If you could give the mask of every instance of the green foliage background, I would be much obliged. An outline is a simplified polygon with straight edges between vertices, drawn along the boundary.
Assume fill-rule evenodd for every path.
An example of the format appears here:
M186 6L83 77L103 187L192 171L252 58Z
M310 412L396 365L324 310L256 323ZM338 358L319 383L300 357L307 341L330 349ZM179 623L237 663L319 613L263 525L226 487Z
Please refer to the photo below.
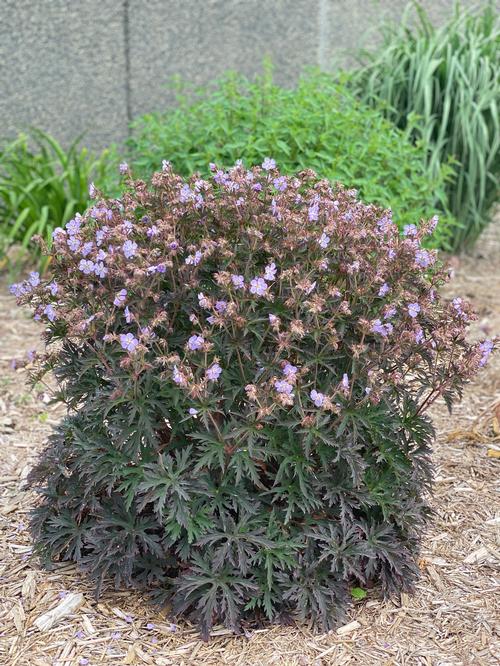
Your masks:
M319 175L358 189L362 199L393 210L395 220L400 227L432 216L438 208L446 210L445 183L451 174L451 168L443 164L430 175L425 164L425 149L419 141L413 146L407 138L411 130L400 131L378 112L357 102L342 85L334 83L329 75L312 73L302 78L295 89L285 89L274 84L269 69L267 73L253 82L236 74L229 74L209 90L192 91L179 84L178 106L164 113L143 115L133 123L133 135L129 142L131 164L140 175L145 176L160 168L163 159L171 160L175 170L184 175L197 171L207 174L210 161L228 167L241 157L246 165L260 164L267 155L274 158L283 173L290 173L309 168L315 170ZM451 215L445 214L433 240L434 244L446 248L451 244L456 224Z
M500 24L497 12L491 4L479 13L464 10L457 4L453 17L440 28L435 28L421 6L414 2L409 8L416 7L418 21L416 27L408 10L399 25L385 25L383 41L378 52L362 54L362 66L350 77L350 85L354 93L363 101L384 112L385 116L403 130L407 130L414 141L421 142L426 146L425 165L430 178L439 177L443 164L453 163L456 176L445 184L446 200L450 210L461 223L453 235L452 249L457 250L472 244L491 219L491 205L498 199L500 166L500 126L498 112L498 102L500 98Z

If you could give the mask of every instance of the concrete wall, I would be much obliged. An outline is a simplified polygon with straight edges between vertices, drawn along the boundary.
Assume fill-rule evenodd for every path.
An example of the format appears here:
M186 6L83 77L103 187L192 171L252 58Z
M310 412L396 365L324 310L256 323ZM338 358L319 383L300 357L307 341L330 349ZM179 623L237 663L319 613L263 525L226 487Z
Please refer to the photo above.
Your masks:
M167 86L172 75L178 74L196 83L205 83L230 68L250 75L261 70L263 57L270 56L275 65L276 79L282 84L292 84L306 65L319 65L325 69L349 61L346 52L375 43L378 37L377 25L384 18L399 19L407 0L0 0L0 135L12 135L31 124L44 128L66 143L85 131L87 144L99 149L112 141L120 141L127 135L129 119L140 113L163 109L173 101L173 95ZM454 0L420 0L437 23L453 10Z

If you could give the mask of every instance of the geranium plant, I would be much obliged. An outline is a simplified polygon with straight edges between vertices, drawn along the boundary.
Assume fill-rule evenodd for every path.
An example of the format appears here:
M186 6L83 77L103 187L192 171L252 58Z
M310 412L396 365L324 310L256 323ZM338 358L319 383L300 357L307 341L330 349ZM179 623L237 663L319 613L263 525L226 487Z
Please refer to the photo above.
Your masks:
M273 159L266 158L261 166L247 170L241 163L226 172L211 164L212 178L180 178L166 161L150 183L134 181L126 164L120 165L125 179L123 198L109 201L91 186L94 206L54 232L49 281L35 275L11 288L45 325L46 353L38 361L38 374L52 370L60 386L56 398L66 404L69 413L54 433L31 478L43 497L33 519L36 542L45 556L75 560L96 579L98 590L109 577L118 585L140 585L172 603L173 612L194 618L207 636L215 620L237 630L243 620L311 617L323 629L332 626L347 608L351 588L374 580L386 593L409 588L416 575L415 552L426 515L425 494L431 482L430 450L434 432L425 410L440 396L450 405L490 353L493 342L469 344L464 337L472 310L460 299L445 303L438 292L448 273L420 243L437 221L407 226L401 235L388 212L358 201L355 193L303 171L294 177L281 176Z

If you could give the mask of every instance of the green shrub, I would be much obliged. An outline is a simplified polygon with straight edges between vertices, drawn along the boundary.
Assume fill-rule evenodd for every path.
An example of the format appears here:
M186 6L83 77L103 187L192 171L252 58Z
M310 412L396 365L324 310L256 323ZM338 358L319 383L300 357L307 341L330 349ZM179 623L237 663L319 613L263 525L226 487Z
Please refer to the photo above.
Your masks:
M88 191L89 183L93 180L104 186L109 182L109 151L105 151L99 158L95 158L84 148L78 148L78 139L65 151L51 135L35 129L29 135L20 134L16 140L5 143L0 150L0 253L13 243L28 247L33 235L40 235L49 243L54 227L63 225L79 211L87 207L89 200Z
M463 10L457 5L454 16L440 28L434 28L421 6L416 4L419 22L416 26L411 22L409 12L397 26L385 26L383 42L378 52L365 54L363 67L356 72L351 80L353 90L362 100L379 108L381 103L385 105L385 115L403 129L410 127L412 137L423 142L429 148L425 155L425 163L431 174L438 177L443 164L454 159L456 176L445 184L447 207L461 223L452 240L453 249L459 249L473 243L489 220L491 205L498 197L500 165L500 129L498 103L500 96L500 31L498 13L493 7L488 7L478 14Z
M208 181L195 176L184 182L166 162L149 184L129 179L122 200L97 198L93 207L54 232L50 280L44 282L36 272L11 289L44 325L47 351L33 377L52 369L59 383L58 397L69 409L29 481L43 495L32 522L39 549L47 556L77 561L101 585L110 578L118 585L141 585L172 604L173 611L199 622L205 636L218 620L238 631L242 619L255 621L310 617L325 630L336 623L358 586L374 580L388 593L409 588L418 571L414 556L426 515L424 494L431 478L430 449L434 431L425 410L441 395L451 406L465 383L488 358L494 342L469 344L464 337L472 311L459 297L448 303L437 292L448 272L436 262L436 251L421 248L421 240L434 229L435 219L419 227L408 225L401 236L389 212L356 201L354 192L318 179L309 171L285 178L267 157L260 168L220 170L214 165Z
M391 206L399 228L418 219L427 219L433 215L437 206L444 207L444 177L448 172L446 166L430 178L424 163L425 148L410 145L405 134L388 122L376 111L364 107L327 76L316 74L302 79L295 90L287 90L274 85L269 74L253 83L238 75L230 75L219 83L214 90L194 100L192 95L179 96L179 106L162 114L145 115L135 121L133 136L130 142L132 164L143 174L150 173L167 158L181 174L187 175L197 170L206 175L209 162L230 165L240 158L247 164L259 163L267 156L273 156L283 172L290 173L306 168L312 168L320 175L358 189L362 198L385 208ZM445 215L434 240L435 244L446 247L453 230L453 220Z

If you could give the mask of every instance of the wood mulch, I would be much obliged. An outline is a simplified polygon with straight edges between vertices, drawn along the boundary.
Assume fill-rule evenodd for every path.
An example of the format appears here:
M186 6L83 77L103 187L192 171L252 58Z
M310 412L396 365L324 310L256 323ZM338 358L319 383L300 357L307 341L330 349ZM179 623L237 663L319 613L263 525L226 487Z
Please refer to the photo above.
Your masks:
M47 405L47 387L39 384L33 392L25 384L25 371L12 363L32 349L40 349L39 329L7 294L3 280L0 295L0 664L12 666L93 666L99 664L150 664L158 666L264 666L268 665L295 666L357 665L364 666L488 666L500 663L500 457L500 354L496 354L487 368L467 388L464 398L450 417L442 404L432 412L439 432L434 451L436 475L432 504L435 514L424 537L420 565L422 574L414 595L402 595L400 602L382 601L373 590L353 608L348 625L320 636L305 626L273 626L238 638L222 627L216 628L209 643L201 641L195 628L183 623L174 626L168 616L147 605L136 592L108 590L97 603L85 578L70 564L58 565L46 572L30 554L32 546L27 525L34 494L22 489L29 470L52 425L60 418L61 410ZM471 255L454 260L456 276L447 289L450 295L467 296L480 314L471 335L500 334L500 220L492 226ZM75 610L49 629L41 630L39 618L62 603L74 602Z

